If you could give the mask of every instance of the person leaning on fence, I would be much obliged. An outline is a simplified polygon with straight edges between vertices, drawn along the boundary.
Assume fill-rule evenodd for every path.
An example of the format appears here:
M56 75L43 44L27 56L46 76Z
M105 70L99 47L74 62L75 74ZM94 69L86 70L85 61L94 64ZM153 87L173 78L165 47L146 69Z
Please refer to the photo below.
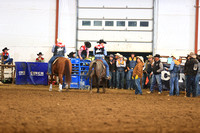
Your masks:
M133 71L132 78L134 79L136 87L135 90L135 94L137 95L138 94L142 95L142 91L140 83L140 80L142 80L143 74L143 72L144 60L142 56L138 56L137 58L137 62L136 66L135 66Z
M116 62L117 71L116 75L117 81L117 89L122 88L120 89L124 89L124 72L126 64L127 63L123 60L123 56L121 55L120 55L118 60Z
M105 59L105 56L107 56L107 52L104 46L105 43L106 45L106 42L102 39L100 40L96 43L100 43L94 47L93 54L95 56L95 60L98 59L102 60L104 65L105 65L106 69L106 79L110 80L111 78L109 74L109 66Z
M8 63L9 65L12 64L13 60L13 58L10 58L10 53L9 55L8 50L9 50L6 46L3 50L2 48L3 53L2 51L3 62L4 64Z
M79 51L78 52L79 58L82 59L89 58L89 48L91 47L91 43L88 41L84 42L84 45L81 46Z
M191 92L192 94L193 95L191 96L196 97L195 81L196 75L197 75L198 67L198 62L196 58L196 56L192 51L189 56L190 56L190 58L185 64L184 71L186 78L186 96L189 97L190 97Z
M150 87L150 91L147 91L147 93L153 93L154 89L154 87L156 84L157 82L159 90L158 94L161 94L162 92L162 84L161 77L161 73L163 70L163 65L161 61L160 60L160 55L158 54L157 53L154 57L154 63L152 64L153 70L151 74L149 75L152 75L152 82Z
M166 68L166 70L170 72L170 89L169 96L173 96L174 94L174 86L176 90L176 96L179 96L179 82L178 80L180 71L180 67L181 61L180 63L179 57L175 56L172 56L173 60L171 61L170 68Z
M127 64L127 68L128 72L127 73L126 80L127 88L130 89L135 89L135 82L132 78L133 71L135 66L136 66L137 62L137 58L136 58L134 53L133 52L129 58L128 57Z
M66 49L64 44L62 43L61 39L57 39L57 43L53 45L52 50L53 55L51 59L49 60L48 65L48 70L47 74L49 75L53 74L52 73L51 69L53 61L57 58L60 57L64 57L65 52L66 54Z
M116 62L114 58L114 56L115 55L111 54L109 56L108 66L109 64L109 70L111 78L109 81L109 87L113 89L114 88L116 88Z
M146 57L149 59L145 61L145 66L144 70L145 76L144 77L145 83L144 83L147 88L150 88L152 76L150 76L151 73L153 69L152 68L153 61L153 57L154 56L150 55Z
M42 52L40 52L36 55L39 57L36 58L36 62L44 62L44 58L41 56L43 56Z

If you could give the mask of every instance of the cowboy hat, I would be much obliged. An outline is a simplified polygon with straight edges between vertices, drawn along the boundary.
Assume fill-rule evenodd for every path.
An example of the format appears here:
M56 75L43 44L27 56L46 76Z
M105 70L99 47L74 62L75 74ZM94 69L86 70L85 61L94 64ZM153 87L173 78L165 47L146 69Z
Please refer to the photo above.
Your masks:
M153 56L152 55L148 55L147 58L150 59L148 58L153 58Z
M126 56L125 58L124 56L124 60L127 60Z
M2 48L2 51L9 50L6 46L3 50Z
M119 56L122 54L117 53L114 55Z
M123 58L123 55L119 55L119 58Z
M87 48L90 48L91 47L91 43L89 41L87 41L85 42L84 43Z
M137 56L138 60L139 58L144 64L144 58L141 56Z
M57 42L63 43L62 42L62 41L59 37L57 40Z
M190 57L195 58L196 58L196 57L195 53L191 52L189 55Z
M112 54L110 54L109 57L114 57L114 55Z
M157 54L153 57L157 57L160 58L160 56L161 55Z
M40 52L36 55L40 56L38 55L43 55L42 52Z
M96 42L98 43L102 43L106 44L106 42L102 39Z

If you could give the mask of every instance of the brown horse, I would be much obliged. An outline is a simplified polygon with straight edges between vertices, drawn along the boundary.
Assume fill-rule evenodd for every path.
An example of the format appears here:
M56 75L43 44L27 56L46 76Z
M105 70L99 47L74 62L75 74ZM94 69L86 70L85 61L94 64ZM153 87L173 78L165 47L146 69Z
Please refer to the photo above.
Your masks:
M52 75L50 76L51 78L50 86L49 91L52 91L52 85L53 79L53 75L57 75L59 78L59 91L62 91L63 80L63 76L65 76L65 81L67 84L69 89L71 80L72 65L70 60L66 58L62 57L58 57L54 62L52 65Z
M97 93L99 93L99 88L101 80L103 83L103 93L105 93L106 89L105 91L106 81L105 77L106 75L106 68L102 61L100 60L94 60L94 61L90 63L88 75L87 73L87 77L89 77L90 87L90 91L92 94L92 79L94 79L95 77L96 81L97 89Z

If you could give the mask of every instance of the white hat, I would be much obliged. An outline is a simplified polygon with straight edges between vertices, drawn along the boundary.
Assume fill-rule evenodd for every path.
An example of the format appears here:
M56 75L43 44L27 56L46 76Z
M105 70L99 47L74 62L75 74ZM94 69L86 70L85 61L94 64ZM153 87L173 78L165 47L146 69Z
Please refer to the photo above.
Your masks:
M137 56L137 58L139 58L144 64L144 60L142 56Z
M119 55L118 54L119 58L123 58L123 55Z
M114 55L119 56L122 54L117 53Z
M126 56L125 58L124 56L124 60L127 60Z
M57 40L57 42L63 43L62 42L62 41L59 37Z

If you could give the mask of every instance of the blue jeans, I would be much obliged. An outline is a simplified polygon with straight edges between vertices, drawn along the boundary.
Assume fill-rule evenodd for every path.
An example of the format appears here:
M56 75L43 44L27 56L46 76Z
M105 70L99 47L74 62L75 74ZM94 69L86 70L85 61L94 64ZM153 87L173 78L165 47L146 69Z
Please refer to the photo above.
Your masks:
M11 64L13 62L13 58L9 58L8 60L4 61L4 64L9 63L7 64Z
M153 74L152 77L152 82L150 87L150 91L153 92L153 89L156 84L157 81L157 83L159 88L159 92L162 92L162 87L161 74L155 74L157 75Z
M117 77L117 88L124 88L124 73L125 75L124 71L121 71L117 70L116 79Z
M135 92L136 96L138 93L142 95L142 91L140 83L140 78L136 79L135 80L136 87Z
M179 86L178 77L178 73L170 73L170 90L169 94L170 96L174 95L174 85L176 90L176 94L178 97L179 93Z
M197 73L195 80L195 83L196 87L195 85L196 90L196 94L197 96L200 95L199 83L200 77L200 73Z
M104 65L105 65L106 69L106 77L110 76L109 75L109 65L108 64L103 58L99 57L95 57L95 59L99 59L102 60Z
M116 75L115 72L111 72L110 70L110 74L111 78L109 81L109 87L115 87L116 86L115 83L116 77L115 79Z
M131 89L131 88L135 89L136 87L135 82L132 78L133 73L133 69L130 69L127 74L126 79L127 89Z
M48 65L48 73L51 74L52 74L52 71L51 70L53 61L58 57L64 57L61 55L57 55L55 56L54 56L49 60Z
M188 75L185 76L187 77L186 80L187 78L186 83L186 96L189 97L190 97L191 92L192 94L193 95L191 96L196 97L196 91L195 84L195 80L196 76Z

